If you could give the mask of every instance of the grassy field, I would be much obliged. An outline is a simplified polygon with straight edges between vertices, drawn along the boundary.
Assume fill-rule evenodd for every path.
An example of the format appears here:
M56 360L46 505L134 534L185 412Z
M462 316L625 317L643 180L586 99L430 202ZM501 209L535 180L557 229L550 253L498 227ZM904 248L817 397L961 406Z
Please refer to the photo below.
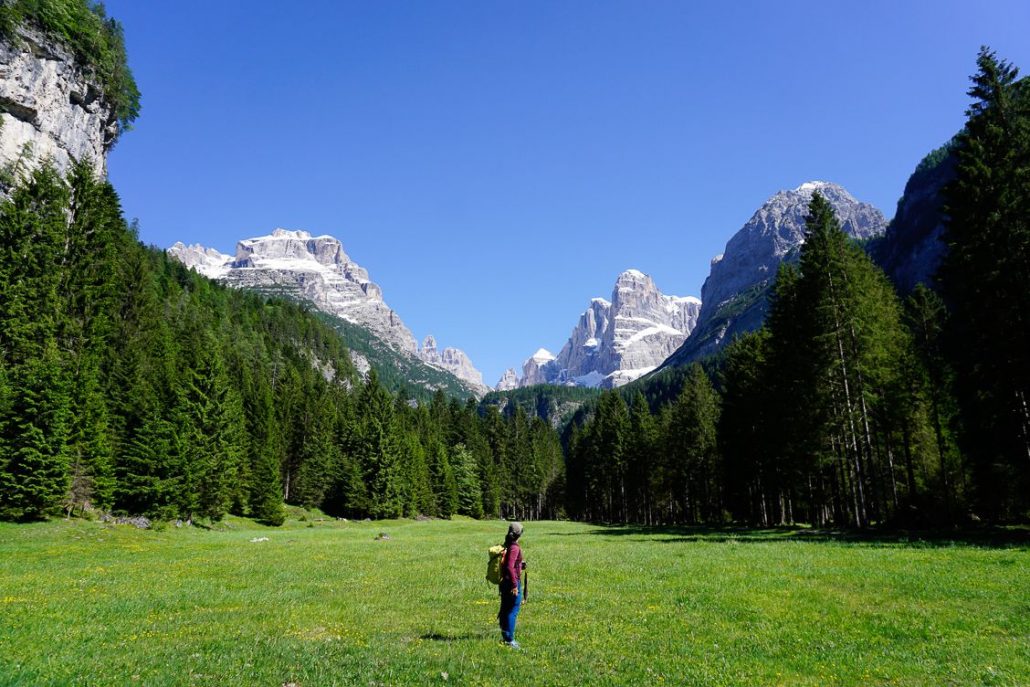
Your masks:
M44 685L378 685L1030 685L1030 557L1025 545L995 546L937 542L844 541L799 530L644 530L552 522L527 523L524 550L530 565L529 598L519 619L520 653L501 646L496 625L496 589L483 581L487 547L504 537L504 522L290 522L282 529L264 528L244 520L230 520L215 530L170 527L159 532L81 521L0 526L0 685Z

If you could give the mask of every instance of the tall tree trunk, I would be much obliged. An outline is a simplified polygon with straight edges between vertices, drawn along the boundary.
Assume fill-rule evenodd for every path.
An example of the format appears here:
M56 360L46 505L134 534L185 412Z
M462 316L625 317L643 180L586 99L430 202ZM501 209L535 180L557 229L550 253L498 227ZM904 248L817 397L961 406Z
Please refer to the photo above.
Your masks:
M911 449L911 433L908 423L903 421L902 426L903 452L905 460L907 485L909 501L911 505L918 507L918 498L915 480Z

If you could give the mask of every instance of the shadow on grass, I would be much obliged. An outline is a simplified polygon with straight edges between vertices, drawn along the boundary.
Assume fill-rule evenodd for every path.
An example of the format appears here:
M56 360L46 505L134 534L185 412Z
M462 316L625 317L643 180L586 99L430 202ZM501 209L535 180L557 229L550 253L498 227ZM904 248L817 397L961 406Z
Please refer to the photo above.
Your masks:
M419 636L419 639L427 641L450 642L484 639L486 635L479 633L447 634L431 632Z
M871 528L859 530L816 529L800 526L787 526L767 528L755 528L735 526L670 526L598 525L595 529L579 532L554 532L554 536L587 536L634 537L638 540L665 543L686 543L695 542L756 544L786 542L842 543L875 546L937 547L966 546L989 548L1015 548L1024 549L1030 547L1030 529L1023 527L990 527L929 530Z

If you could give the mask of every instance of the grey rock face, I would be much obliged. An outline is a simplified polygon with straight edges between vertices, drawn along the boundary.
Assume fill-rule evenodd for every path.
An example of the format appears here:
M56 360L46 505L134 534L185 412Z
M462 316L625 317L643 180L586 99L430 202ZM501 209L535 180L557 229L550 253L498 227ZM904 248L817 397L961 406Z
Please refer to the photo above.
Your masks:
M581 315L568 340L559 353L557 369L566 371L566 378L579 378L601 368L602 341L611 328L610 323L612 303L602 298L594 298L586 311Z
M516 370L513 368L508 368L495 386L496 391L504 391L517 388L518 384L518 379Z
M783 261L797 254L797 249L804 243L805 219L813 193L818 191L832 206L844 231L852 237L864 239L882 234L887 224L882 213L872 205L858 201L841 186L823 181L811 181L791 190L781 191L772 196L727 243L724 253L713 259L710 274L702 288L702 305L696 326L684 344L668 358L664 366L688 364L720 349L735 335L756 329L762 325L767 311L768 288Z
M223 277L227 271L229 266L233 261L233 257L222 253L212 248L207 248L199 244L187 245L181 242L177 242L166 251L169 255L188 267L210 278L215 279Z
M699 318L702 323L723 304L737 294L752 286L775 276L779 266L787 253L804 242L805 218L813 193L818 191L833 207L845 233L856 238L865 239L882 233L887 225L881 212L870 204L859 202L841 186L823 181L810 181L794 189L781 191L772 196L728 242L723 254L713 259L711 271L702 288L702 310Z
M117 117L99 89L77 62L70 51L33 29L24 26L17 28L17 41L0 40L0 164L16 164L20 159L29 170L48 158L64 174L75 161L90 159L98 175L106 174L106 156L119 132Z
M364 327L395 349L451 373L472 385L481 393L487 391L481 375L463 351L448 347L439 353L434 337L428 336L421 351L413 335L400 318L384 301L381 288L370 280L368 271L350 259L337 239L326 235L314 237L304 231L292 231L279 228L270 235L238 241L235 257L198 245L187 246L179 242L167 250L169 255L204 275L235 287L289 295L306 300L321 310Z
M238 241L235 257L230 257L199 245L183 246L180 242L168 249L168 254L201 273L235 287L272 292L282 292L309 301L321 310L365 327L395 348L414 356L418 350L415 338L392 309L383 302L381 288L368 280L368 271L350 261L338 239L326 235L315 237L304 231L294 231L278 228L270 235Z
M543 348L539 348L536 353L523 363L523 376L519 381L518 386L522 387L554 382L560 369L556 366L554 355Z
M430 365L449 371L457 377L473 385L480 394L486 393L488 389L483 382L481 372L476 369L467 355L462 350L451 347L444 348L442 352L438 352L434 336L430 335L424 339L422 347L418 353L420 359Z
M907 295L920 283L936 288L935 275L947 252L944 221L945 189L956 175L957 155L954 148L956 142L952 141L928 155L921 161L907 182L903 196L899 201L895 215L882 239L878 241L871 252L874 259L884 269L901 295Z
M626 270L617 278L610 301L595 297L579 320L557 357L552 360L543 348L524 364L519 386L546 383L582 386L617 387L629 382L653 370L680 346L695 326L702 303L695 297L681 297L662 294L649 276L637 270Z

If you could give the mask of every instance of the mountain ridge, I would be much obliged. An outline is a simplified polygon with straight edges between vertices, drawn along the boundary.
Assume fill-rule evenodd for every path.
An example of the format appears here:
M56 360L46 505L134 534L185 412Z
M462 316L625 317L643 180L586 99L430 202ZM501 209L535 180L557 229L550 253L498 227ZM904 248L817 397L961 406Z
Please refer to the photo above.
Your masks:
M697 325L685 341L658 369L687 364L719 350L739 334L756 329L763 324L767 310L767 297L780 263L795 259L804 240L805 218L813 194L818 191L833 207L844 231L852 238L866 240L883 234L887 224L882 212L870 204L859 201L840 185L825 181L807 181L792 189L781 190L769 197L727 242L724 252L713 259L711 270L701 289L702 303Z
M432 334L426 337L421 346L396 312L384 301L382 288L371 280L368 270L354 262L346 253L341 242L328 234L313 236L308 231L277 228L270 234L238 241L235 255L228 255L199 244L188 245L178 242L166 250L170 256L205 276L234 287L290 296L310 303L320 311L366 329L397 352L454 376L475 395L481 396L489 390L482 382L482 376L462 350L450 347L439 350ZM364 363L355 361L360 370Z

